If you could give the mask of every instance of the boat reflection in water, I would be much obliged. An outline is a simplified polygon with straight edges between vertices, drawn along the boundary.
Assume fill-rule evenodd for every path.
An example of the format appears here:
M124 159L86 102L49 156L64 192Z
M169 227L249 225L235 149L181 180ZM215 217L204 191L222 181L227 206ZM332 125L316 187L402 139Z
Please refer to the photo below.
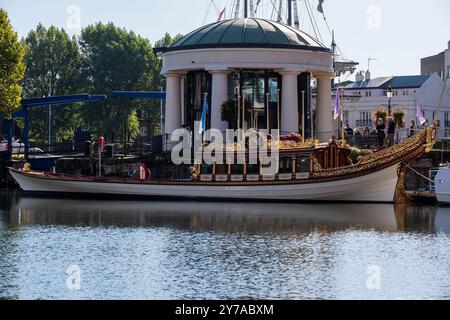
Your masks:
M450 209L382 204L290 204L175 202L107 201L25 198L8 195L0 203L0 296L27 299L392 299L405 298L450 299L449 267L450 263ZM82 269L82 290L68 290L66 286L66 271L68 266L76 264ZM382 273L381 290L373 290L367 286L368 266L379 266Z
M413 231L433 233L437 231L450 232L450 208L437 208L433 206L417 206L385 204L296 204L244 203L176 202L110 201L31 198L20 198L10 211L10 223L15 226L22 225L110 226L127 227L162 227L191 230L208 230L235 233L245 232L252 233L302 233L314 231L329 232L351 228L362 229L373 229L379 231Z

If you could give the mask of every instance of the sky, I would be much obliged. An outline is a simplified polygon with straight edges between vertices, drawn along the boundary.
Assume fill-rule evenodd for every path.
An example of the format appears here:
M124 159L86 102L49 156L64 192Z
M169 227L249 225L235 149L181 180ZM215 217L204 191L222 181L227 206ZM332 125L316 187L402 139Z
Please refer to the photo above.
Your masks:
M420 59L444 51L450 38L450 0L325 0L323 5L326 18L330 28L334 30L337 42L344 56L359 62L361 71L368 69L368 58L376 58L369 63L372 77L383 76L420 74ZM80 28L98 22L112 22L118 26L131 30L147 38L153 43L167 32L171 34L186 34L206 23L214 22L222 8L227 7L226 15L230 17L233 0L137 0L0 0L0 7L7 11L15 29L22 38L40 22L45 26L53 25L63 28L71 34L80 34ZM318 0L309 0L321 35L315 34L307 14L303 0L298 0L300 15L300 26L302 30L320 39L329 47L331 40L331 35L322 15L316 10ZM276 0L262 0L262 5L259 9L258 17L273 18L271 2ZM354 74L347 79L354 80Z

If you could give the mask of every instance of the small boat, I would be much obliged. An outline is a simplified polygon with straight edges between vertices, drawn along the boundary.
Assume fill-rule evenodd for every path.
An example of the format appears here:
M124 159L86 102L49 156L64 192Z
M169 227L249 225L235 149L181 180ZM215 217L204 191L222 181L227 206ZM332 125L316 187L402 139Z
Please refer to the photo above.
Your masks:
M333 139L327 144L323 144L287 141L279 151L279 172L272 175L266 175L249 165L195 165L191 179L165 180L141 180L112 177L101 177L81 176L21 170L10 168L10 173L25 192L30 193L98 196L103 195L114 197L142 197L213 200L233 199L243 201L276 201L313 202L318 201L341 202L393 202L404 189L404 168L403 164L431 150L436 138L436 129L432 127L392 147L359 158L354 165L350 159L350 147L344 143L339 143Z
M435 189L436 197L439 203L442 204L450 204L450 167L448 164L447 166L439 168L434 180Z

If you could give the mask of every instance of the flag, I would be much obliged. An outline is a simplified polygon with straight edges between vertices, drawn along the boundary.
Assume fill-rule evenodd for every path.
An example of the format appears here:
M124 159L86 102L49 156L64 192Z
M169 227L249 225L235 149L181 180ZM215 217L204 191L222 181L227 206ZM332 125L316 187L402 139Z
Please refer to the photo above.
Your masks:
M207 94L205 94L204 97L203 105L202 110L201 119L199 129L199 134L202 134L204 130L205 132L206 123L206 119L208 111Z
M336 97L334 109L334 120L336 120L341 114L341 109L340 96L340 92L339 87L336 91Z
M225 7L219 14L218 21L221 21L224 16L226 9Z
M427 121L424 116L418 103L417 102L416 109L416 117L418 121L421 126Z
M317 9L319 12L323 14L324 12L323 8L323 4L324 0L319 0L319 3Z

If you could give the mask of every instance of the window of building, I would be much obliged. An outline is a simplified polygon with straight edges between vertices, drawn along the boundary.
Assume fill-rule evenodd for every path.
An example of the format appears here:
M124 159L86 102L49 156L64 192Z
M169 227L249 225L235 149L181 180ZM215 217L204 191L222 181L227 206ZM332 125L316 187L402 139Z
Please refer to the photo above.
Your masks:
M356 121L356 126L367 126L371 125L371 112L365 111L367 112L360 112L360 119Z
M143 126L145 127L141 127L140 130L140 135L142 136L146 136L147 134L147 127Z
M450 137L450 129L445 129L445 137Z

